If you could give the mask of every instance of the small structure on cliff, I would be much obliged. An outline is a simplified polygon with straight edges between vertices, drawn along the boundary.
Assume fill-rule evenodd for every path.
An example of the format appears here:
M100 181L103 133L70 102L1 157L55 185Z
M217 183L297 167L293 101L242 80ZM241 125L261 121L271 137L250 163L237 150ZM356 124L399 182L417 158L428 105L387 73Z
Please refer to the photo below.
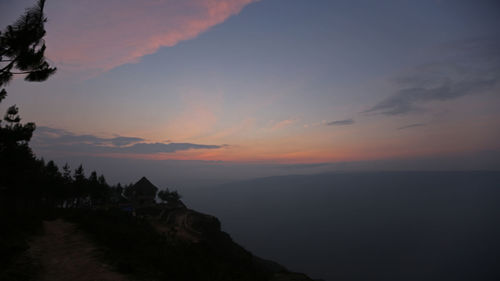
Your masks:
M159 189L149 181L146 177L142 177L140 180L133 185L127 188L126 192L127 196L135 205L139 206L143 206L154 205L155 203L156 194Z

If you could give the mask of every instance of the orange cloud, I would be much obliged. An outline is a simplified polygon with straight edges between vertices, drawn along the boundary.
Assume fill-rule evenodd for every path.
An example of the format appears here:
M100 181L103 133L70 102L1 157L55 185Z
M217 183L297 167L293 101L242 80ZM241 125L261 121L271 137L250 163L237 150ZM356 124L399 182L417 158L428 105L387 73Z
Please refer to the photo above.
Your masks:
M61 67L68 69L100 71L106 71L123 64L137 62L142 56L154 53L162 46L173 46L181 41L191 39L212 27L223 22L231 16L237 14L247 5L258 0L146 0L142 1L128 0L89 0L85 1L69 0L48 2L47 11L49 17L47 43L50 47L47 53L48 57Z

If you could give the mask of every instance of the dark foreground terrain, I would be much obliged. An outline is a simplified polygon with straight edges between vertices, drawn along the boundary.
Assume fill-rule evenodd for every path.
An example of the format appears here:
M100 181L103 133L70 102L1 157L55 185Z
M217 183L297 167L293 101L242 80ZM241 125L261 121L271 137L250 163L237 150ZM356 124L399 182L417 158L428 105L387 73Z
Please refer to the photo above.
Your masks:
M30 210L23 208L23 212L2 212L6 228L1 233L1 254L3 267L0 271L0 280L10 281L21 280L73 280L78 281L97 280L264 280L285 281L289 280L304 281L313 280L304 275L291 272L279 264L258 258L232 241L231 237L220 230L220 224L217 218L182 207L170 208L165 204L137 210L137 216L117 209L106 210L74 209Z

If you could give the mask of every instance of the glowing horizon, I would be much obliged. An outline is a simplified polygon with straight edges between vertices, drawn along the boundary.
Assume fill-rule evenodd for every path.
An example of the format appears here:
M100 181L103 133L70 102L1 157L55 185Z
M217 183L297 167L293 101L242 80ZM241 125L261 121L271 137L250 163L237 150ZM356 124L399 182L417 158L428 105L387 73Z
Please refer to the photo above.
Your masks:
M167 159L262 163L315 163L396 159L459 154L499 150L500 61L498 32L491 28L498 20L487 3L480 3L424 1L407 5L390 0L379 3L354 4L348 1L193 0L185 1L162 0L134 1L55 1L47 1L47 55L60 71L48 81L40 84L29 84L17 79L9 87L9 97L4 104L18 104L24 121L35 121L39 127L31 144L40 156L88 155L101 157L162 160ZM8 1L0 6L11 14L20 14L32 1ZM12 20L8 17L0 21L4 27ZM420 21L423 14L429 19L425 22Z

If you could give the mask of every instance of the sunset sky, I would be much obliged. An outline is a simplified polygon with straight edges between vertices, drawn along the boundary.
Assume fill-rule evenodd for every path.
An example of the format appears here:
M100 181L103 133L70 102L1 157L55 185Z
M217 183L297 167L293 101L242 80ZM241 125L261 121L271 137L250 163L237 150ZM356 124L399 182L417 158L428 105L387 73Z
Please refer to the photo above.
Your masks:
M449 156L500 150L500 8L498 1L420 0L366 1L350 0L143 0L46 0L47 57L58 69L58 73L44 83L30 83L17 79L8 86L9 97L1 104L2 113L10 104L18 104L24 122L33 121L38 125L31 146L39 156L52 157L90 156L103 158L201 160L247 163L307 164ZM0 5L2 28L14 21L34 0L1 0Z

